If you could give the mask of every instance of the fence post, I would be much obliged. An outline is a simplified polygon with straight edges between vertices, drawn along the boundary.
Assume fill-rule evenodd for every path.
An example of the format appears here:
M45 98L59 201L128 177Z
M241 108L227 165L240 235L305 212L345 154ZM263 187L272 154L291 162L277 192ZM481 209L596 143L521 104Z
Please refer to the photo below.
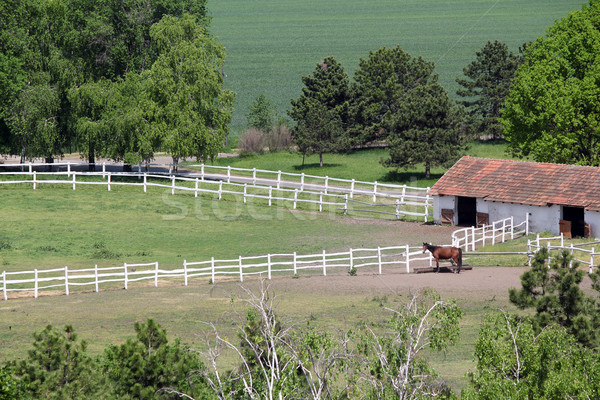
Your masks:
M277 174L277 189L281 188L280 187L281 179L281 170L279 170Z
M496 233L496 221L495 221L491 224L492 238L492 245L495 245Z
M323 250L322 257L323 271L323 275L326 276L326 252L327 251Z
M73 190L76 190L76 172L73 172L73 181L72 179L73 186Z
M373 203L376 203L376 199L377 189L378 182L376 181L374 182L373 193Z
M409 246L410 245L406 244L406 251L405 255L406 259L406 272L409 273L410 273L409 256Z
M572 269L572 265L573 249L573 245L571 242L570 247L570 253L571 259L569 264L569 268ZM562 245L561 247L563 247Z
M67 176L69 177L71 173L71 164L69 160L67 163Z
M303 171L301 174L301 186L300 190L303 191L304 189L305 174Z
M220 200L222 199L222 191L223 181L221 181L223 180L219 181L218 200Z
M95 292L98 293L99 291L98 274L98 266L96 263L94 267L94 272L95 288Z
M244 183L243 196L243 203L246 204L247 202L246 196L247 194L247 185L248 184Z
M293 209L296 209L297 207L298 190L299 189L295 189L294 192L294 196Z
M184 286L188 286L187 268L187 263L185 259L183 260L184 278Z
M562 231L560 235L561 239L561 247L564 247L564 236Z
M201 180L204 181L205 177L205 166L203 162L201 165Z
M69 290L68 273L68 267L66 266L64 267L65 279L65 292L68 297L69 294Z
M256 185L256 168L253 168L253 182L252 180L253 185Z
M106 178L106 164L104 161L102 164L102 174L103 178Z
M353 250L351 247L349 250L349 261L350 263L349 270L352 271L354 267Z
M328 183L329 177L327 176L325 177L324 186L324 191L326 195L327 193L328 187Z
M36 190L36 176L37 174L35 170L33 173L33 190Z
M505 238L506 226L506 220L505 218L502 222L502 242L503 244L506 240Z
M159 266L158 262L155 262L155 273L154 286L157 287L158 285L158 266Z
M175 193L175 177L173 174L171 177L172 184L171 187L172 191L171 189L171 194L174 195Z
M194 194L197 199L198 196L198 186L199 182L197 176L195 179L195 189Z
M345 194L345 200L344 215L347 215L348 209L348 204L349 200L348 198L348 194Z
M472 241L472 245L471 243L472 249L472 251L475 251L476 247L475 232L475 227L471 227Z
M215 266L214 257L211 257L211 280L214 285L215 282Z
M377 249L378 257L378 263L379 273L381 276L382 272L382 263L381 248L379 245Z
M32 174L32 164L33 163L29 162L29 174Z
M483 224L482 227L482 247L485 247L486 243L486 224Z
M230 183L231 175L231 166L228 166L227 169L227 183Z
M511 240L514 240L514 216L511 216L510 219L510 234Z
M319 206L319 212L322 212L323 200L323 194L321 191L320 195Z
M399 211L400 203L399 199L396 199L396 219L399 219L400 218Z
M271 280L271 254L268 254L267 257L267 263L268 275L268 279Z
M34 269L34 298L38 298L38 290L39 286L38 279L38 270L36 269Z
M7 298L7 284L6 275L6 271L3 271L3 275L2 273L3 279L3 293L4 299L6 302Z
M293 266L294 276L297 275L297 254L295 251L293 254Z
M268 206L270 207L272 204L272 186L269 186Z
M429 267L432 268L433 268L433 257L431 252L426 253L428 254L429 262ZM468 242L465 247L468 248Z
M128 278L127 267L127 263L124 263L124 289L128 290Z
M594 247L592 247L590 257L590 261L589 274L593 273L594 259L594 251L595 251Z
M526 215L525 224L525 228L526 232L525 233L527 237L529 234L529 214L527 211Z
M353 198L353 196L355 185L355 179L353 178L351 182L350 197L351 198Z
M240 278L240 282L243 282L243 273L242 260L242 256L239 256L239 270Z
M107 176L108 176L107 184L107 188L109 192L111 189L111 176L110 171Z
M143 175L143 179L144 193L148 192L147 191L147 174L145 171Z
M531 242L529 239L527 242L528 248L528 252L527 250L528 256L528 266L531 267L531 260L532 256L531 247Z

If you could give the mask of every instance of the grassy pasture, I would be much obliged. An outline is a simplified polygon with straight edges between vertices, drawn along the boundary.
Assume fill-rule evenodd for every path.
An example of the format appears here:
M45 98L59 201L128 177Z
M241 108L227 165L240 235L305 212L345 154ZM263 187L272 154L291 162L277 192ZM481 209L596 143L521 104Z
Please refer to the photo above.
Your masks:
M498 40L508 44L511 51L517 52L520 45L544 35L547 27L570 12L581 8L584 0L401 0L288 0L279 2L264 0L214 0L207 3L212 20L211 32L226 46L226 86L237 93L234 116L231 126L233 136L238 136L245 126L249 105L261 92L276 105L280 115L286 115L290 99L298 97L302 86L301 77L311 74L317 63L327 56L334 56L343 66L351 77L357 68L360 58L368 58L369 52L384 47L401 46L413 56L420 56L435 63L442 84L453 97L457 88L455 80L487 41Z

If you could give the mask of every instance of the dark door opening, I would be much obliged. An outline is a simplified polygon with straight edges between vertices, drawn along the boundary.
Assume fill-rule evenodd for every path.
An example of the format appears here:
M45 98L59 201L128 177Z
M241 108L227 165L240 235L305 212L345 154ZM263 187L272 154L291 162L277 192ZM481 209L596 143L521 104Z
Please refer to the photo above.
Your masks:
M584 209L580 207L573 207L563 206L563 220L571 222L571 237L585 237L585 228L584 213Z
M477 218L476 217L477 213L476 208L476 198L468 197L457 197L457 207L458 225L475 226L477 222Z

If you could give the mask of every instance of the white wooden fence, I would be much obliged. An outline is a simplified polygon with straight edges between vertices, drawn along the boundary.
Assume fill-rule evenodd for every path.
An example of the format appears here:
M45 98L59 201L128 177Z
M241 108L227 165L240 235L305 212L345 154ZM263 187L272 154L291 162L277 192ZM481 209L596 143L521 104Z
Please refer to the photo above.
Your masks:
M98 292L101 286L116 282L127 290L131 283L147 280L158 286L159 282L168 279L181 279L186 287L192 279L209 279L214 283L219 278L232 278L243 282L246 277L257 275L266 276L269 280L275 274L288 274L295 276L305 271L316 271L325 276L333 271L367 270L380 274L388 271L409 273L416 265L432 265L433 259L430 252L423 254L422 247L404 246L351 249L345 252L328 253L324 250L320 253L305 255L295 253L287 254L274 254L219 260L212 258L208 261L192 262L184 261L182 267L167 269L159 268L159 262L131 264L126 263L120 266L74 269L66 267L55 269L11 272L3 271L0 289L5 300L9 300L9 292L24 292L29 296L37 298L41 290L51 290L69 295L77 288L86 287Z
M548 265L553 252L567 250L574 259L572 260L588 266L588 272L593 274L593 268L597 266L595 262L600 253L595 251L594 245L600 244L597 240L593 242L565 245L563 233L562 235L554 237L542 237L538 234L535 240L528 240L528 257L529 266L531 266L531 261L536 253L543 247L546 247L551 255L548 261Z
M229 179L219 180L205 179L209 176L203 172L200 177L191 178L179 175L141 172L134 173L110 172L103 163L102 172L78 172L71 168L73 164L67 163L65 171L47 172L38 172L34 167L53 165L57 164L28 164L22 165L26 171L0 172L0 176L18 179L0 180L0 184L31 184L34 190L41 184L68 184L75 190L78 185L106 185L109 192L112 187L119 185L143 186L145 193L150 186L170 188L173 195L177 191L193 192L197 198L199 192L217 194L219 201L225 193L243 197L244 204L250 198L266 199L270 207L274 200L286 201L293 204L295 210L298 203L308 203L317 204L320 213L325 205L336 207L344 212L359 212L382 213L396 216L397 220L404 215L423 217L426 222L429 216L430 200L426 194L425 198L411 195L406 186L397 198L391 195L380 197L380 203L375 203L378 193L376 182L374 188L373 203L351 200L352 193L340 194L331 190L332 186L325 185L320 191L313 190L314 185L308 186L303 185L293 188L281 186L281 180L270 182L276 185L265 185L263 180L258 184L256 179L249 183L234 182ZM139 182L135 182L119 179L137 177ZM63 176L63 179L48 179L55 176ZM169 180L169 184L155 182ZM350 207L350 203L358 207ZM98 180L89 180L90 177ZM416 211L422 207L422 211ZM387 199L382 202L381 198Z
M452 242L453 246L462 248L466 251L475 251L477 246L493 245L497 243L502 243L509 239L512 240L519 236L523 235L527 236L529 233L529 222L527 214L525 220L519 224L515 225L513 216L500 220L496 221L489 225L484 225L478 228L474 227L468 227L457 230L452 233Z

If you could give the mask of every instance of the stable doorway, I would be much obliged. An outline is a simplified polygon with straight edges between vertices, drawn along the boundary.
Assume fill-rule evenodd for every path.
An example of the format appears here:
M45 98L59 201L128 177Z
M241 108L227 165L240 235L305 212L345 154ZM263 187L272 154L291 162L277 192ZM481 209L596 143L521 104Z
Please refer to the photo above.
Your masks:
M585 237L590 234L586 228L586 225L584 219L584 209L581 207L576 207L562 206L562 219L560 222L560 231L565 235L563 236L570 238L581 237Z
M457 196L457 209L458 225L469 226L475 226L477 223L476 198L470 197L463 197Z

